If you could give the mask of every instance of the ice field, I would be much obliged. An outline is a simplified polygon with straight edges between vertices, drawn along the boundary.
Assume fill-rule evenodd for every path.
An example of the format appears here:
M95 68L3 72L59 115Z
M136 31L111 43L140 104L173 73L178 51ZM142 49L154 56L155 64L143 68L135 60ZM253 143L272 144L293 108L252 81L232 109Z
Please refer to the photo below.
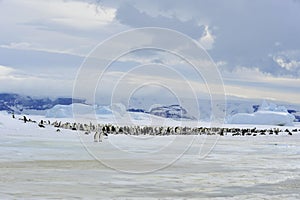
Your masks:
M0 113L0 178L0 199L109 199L208 199L300 199L300 132L290 135L284 133L277 135L233 137L229 135L223 137L213 136L144 136L110 135L100 143L94 143L92 134L88 135L75 131L62 129L60 133L53 127L39 128L35 123L25 123L6 114ZM279 127L281 128L300 129L299 123L292 127ZM38 121L42 116L30 116ZM254 125L237 125L241 127L254 127ZM143 121L136 118L134 123L140 123ZM266 128L270 127L261 125L255 127ZM102 120L111 120L103 116ZM71 120L63 118L58 120Z

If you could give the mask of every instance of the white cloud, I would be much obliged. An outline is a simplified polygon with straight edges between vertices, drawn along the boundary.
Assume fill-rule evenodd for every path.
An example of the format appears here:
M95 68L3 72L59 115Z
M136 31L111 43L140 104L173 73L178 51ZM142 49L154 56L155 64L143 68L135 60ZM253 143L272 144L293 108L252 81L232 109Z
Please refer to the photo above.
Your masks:
M276 41L274 45L276 46L280 46L281 44L281 43L277 41L277 43Z
M181 31L194 38L196 30L200 28L200 25L205 25L207 32L200 38L201 34L196 37L210 50L211 57L218 60L224 60L228 63L227 68L232 69L240 65L249 66L257 65L263 71L279 76L286 75L295 76L294 72L273 64L273 59L267 59L267 54L285 50L298 49L300 45L298 37L300 34L299 17L300 19L299 4L293 0L281 1L275 1L270 0L262 1L256 1L234 0L229 2L212 0L195 0L188 2L183 1L163 0L165 1L155 0L148 2L132 0L126 3L134 6L139 11L135 11L127 7L126 9L121 6L123 15L118 15L119 9L117 12L117 17L122 18L121 22L125 23L131 26L149 25L150 21L152 26L163 26ZM136 18L129 18L133 13L128 11L134 11ZM187 23L193 20L197 25ZM281 10L289 10L288 15ZM175 26L170 26L173 22L177 22ZM184 23L189 26L182 26L180 22ZM296 76L300 77L300 73L296 73ZM212 26L214 28L212 33L211 31Z
M12 92L24 94L28 95L53 96L55 97L60 96L71 96L71 93L73 85L73 80L63 79L62 76L58 76L55 74L31 74L25 71L21 70L17 70L11 67L0 65L0 92Z
M288 61L281 57L275 57L274 60L277 64L283 68L287 69L288 70L292 70L296 68L299 68L300 66L300 60L299 62L294 60Z
M39 51L53 53L67 54L72 55L80 56L84 57L86 55L78 53L72 49L63 49L45 48L41 47L41 45L37 44L33 44L26 42L12 42L8 44L4 44L0 45L1 48L13 49L22 50L28 50Z
M0 47L4 48L15 49L30 49L32 45L29 43L25 42L21 42L17 43L13 42L9 44L0 45Z
M300 79L298 78L280 77L276 77L270 74L261 72L258 67L251 67L253 68L239 66L236 70L230 72L226 71L222 71L223 78L225 85L224 85L227 95L246 98L259 99L270 99L280 101L284 101L296 103L300 103L298 96L299 91Z
M215 41L215 36L212 35L211 31L210 31L208 26L205 26L205 29L202 36L199 40L200 44L207 50L209 50L213 48L213 45Z
M293 92L288 90L284 90L283 88L279 90L275 87L271 89L269 88L261 87L259 88L251 86L246 86L230 85L226 85L225 87L227 96L228 95L245 98L252 99L265 99L281 101L294 103L299 104L300 102L298 93ZM299 79L298 81L294 81L298 83L300 83Z
M10 75L11 73L15 71L13 68L5 66L0 65L0 79L3 79L1 78L6 77Z
M55 0L51 1L29 0L25 1L17 0L5 0L0 3L0 13L7 17L0 18L0 24L1 28L0 37L0 43L1 47L15 49L21 49L62 53L81 55L85 55L98 43L105 38L124 29L124 26L119 24L114 20L115 16L116 8L103 6L98 10L96 3L92 3L76 1Z
M70 1L57 0L47 1L33 0L19 1L11 0L13 5L23 9L23 12L27 12L26 17L29 11L33 13L29 15L32 20L37 20L41 21L45 20L55 23L80 29L93 29L106 24L110 23L114 20L116 9L114 8L102 7L101 10L96 10L95 5L84 2Z

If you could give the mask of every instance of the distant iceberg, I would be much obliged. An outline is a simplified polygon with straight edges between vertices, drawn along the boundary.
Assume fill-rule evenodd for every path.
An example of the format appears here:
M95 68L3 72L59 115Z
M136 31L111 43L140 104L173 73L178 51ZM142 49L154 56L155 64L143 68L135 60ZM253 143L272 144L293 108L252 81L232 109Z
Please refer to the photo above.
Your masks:
M269 125L289 126L293 126L293 121L295 120L295 116L289 113L288 113L287 109L283 106L277 106L276 104L270 103L270 104L265 101L264 101L258 110L259 111L250 114L248 113L238 113L232 116L228 117L227 122L227 123L232 124L248 124Z
M78 115L86 115L90 114L105 115L112 114L112 110L107 106L95 106L77 103L69 105L56 105L52 108L48 110L47 111L45 115L48 118L72 118L74 113Z
M46 115L44 115L48 118L72 118L73 116L73 106L77 112L80 111L80 113L84 113L86 114L92 111L92 110L91 106L83 104L73 104L69 105L56 105L52 108L47 110Z

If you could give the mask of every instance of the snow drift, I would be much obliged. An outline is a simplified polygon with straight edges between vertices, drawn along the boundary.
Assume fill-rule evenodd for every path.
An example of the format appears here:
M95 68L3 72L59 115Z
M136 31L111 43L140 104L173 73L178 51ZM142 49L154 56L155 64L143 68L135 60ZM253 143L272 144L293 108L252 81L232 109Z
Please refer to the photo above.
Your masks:
M287 109L283 106L278 106L272 103L268 104L268 103L264 101L260 107L258 111L250 114L246 113L238 113L232 116L227 119L227 123L232 124L249 124L270 125L289 126L293 126L293 121L295 120L295 116L289 113L288 113Z

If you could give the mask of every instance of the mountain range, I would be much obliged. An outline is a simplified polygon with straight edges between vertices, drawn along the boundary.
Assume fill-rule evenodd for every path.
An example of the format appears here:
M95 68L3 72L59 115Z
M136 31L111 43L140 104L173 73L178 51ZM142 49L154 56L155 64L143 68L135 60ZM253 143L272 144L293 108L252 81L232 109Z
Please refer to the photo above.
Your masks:
M85 103L85 100L80 99L64 98L57 98L53 100L47 97L48 98L36 98L28 96L16 94L14 93L0 93L0 110L4 110L9 112L20 113L21 113L26 110L45 110L53 108L54 106L59 104L62 105L69 105L73 103Z
M6 111L12 113L21 114L36 113L45 114L47 110L52 108L57 105L70 105L73 103L87 104L85 99L76 99L69 97L62 97L54 99L47 97L34 97L12 93L0 93L0 111ZM129 112L137 112L146 113L167 118L180 119L196 119L197 117L192 115L190 111L177 104L165 105L155 105L148 108L141 106L144 102L139 102L135 105L131 105L127 110ZM226 116L231 116L238 113L251 113L255 112L260 109L260 100L238 99L231 99L226 102ZM200 116L200 120L209 120L211 116L210 103L208 100L206 101L201 100L201 103L199 103ZM290 104L279 102L274 102L278 105L285 107L287 111L295 116L296 121L300 122L300 105L294 104ZM220 105L220 110L225 108Z

